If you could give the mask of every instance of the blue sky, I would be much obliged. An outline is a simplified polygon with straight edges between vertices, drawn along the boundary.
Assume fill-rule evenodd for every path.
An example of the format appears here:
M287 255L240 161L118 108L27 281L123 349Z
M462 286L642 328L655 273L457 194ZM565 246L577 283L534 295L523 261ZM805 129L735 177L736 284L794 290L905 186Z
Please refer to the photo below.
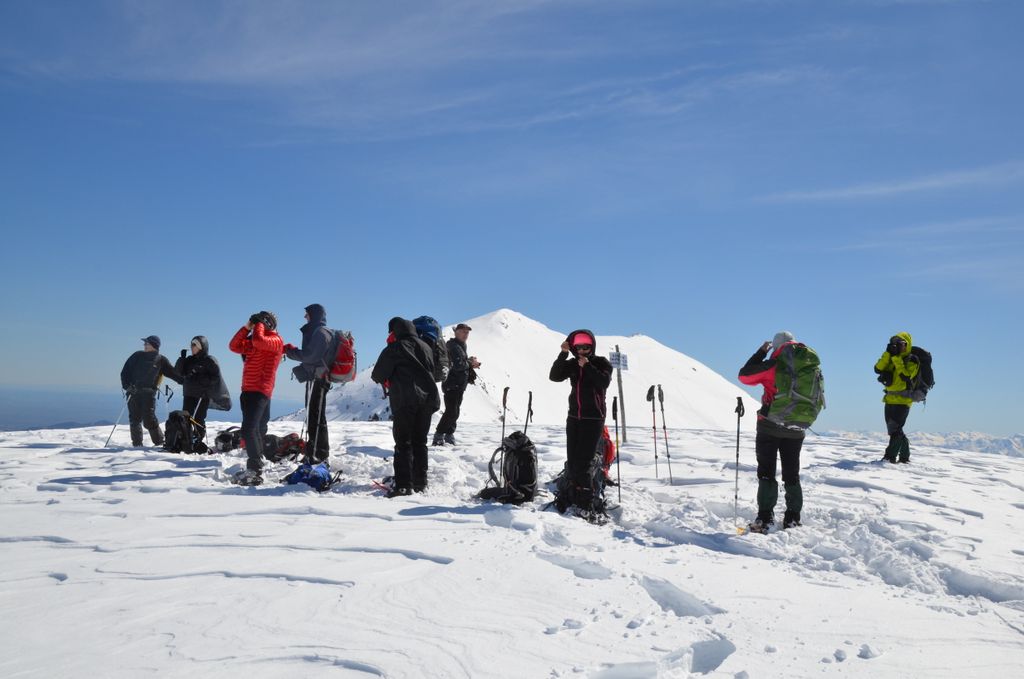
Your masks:
M585 325L602 334L648 334L731 377L759 343L784 327L820 351L828 383L829 407L819 424L826 429L881 429L881 402L871 368L892 333L905 329L935 355L937 390L909 424L930 431L1019 432L1021 302L1024 285L1024 91L1021 84L1023 3L913 0L601 2L525 0L521 2L7 2L0 4L0 216L5 242L0 256L2 384L118 388L117 371L143 335L158 333L171 357L195 334L206 334L235 385L241 371L226 342L253 310L274 309L287 339L296 342L305 304L324 303L332 324L354 330L364 366L376 356L390 316L430 313L446 324L508 306L559 330ZM280 396L300 394L282 370Z

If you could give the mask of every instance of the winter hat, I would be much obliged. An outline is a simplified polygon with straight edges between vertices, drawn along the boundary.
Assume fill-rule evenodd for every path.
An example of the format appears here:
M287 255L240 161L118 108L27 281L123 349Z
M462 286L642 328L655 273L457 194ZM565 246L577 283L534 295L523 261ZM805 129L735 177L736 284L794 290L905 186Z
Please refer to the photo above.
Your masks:
M161 341L159 337L155 335L150 335L140 340L154 347L154 349L160 350Z
M587 345L592 346L594 342L593 338L588 334L584 332L576 332L572 338L571 343L572 346Z
M772 341L772 352L776 351L784 344L794 340L794 336L791 332L785 331L781 331L776 333Z

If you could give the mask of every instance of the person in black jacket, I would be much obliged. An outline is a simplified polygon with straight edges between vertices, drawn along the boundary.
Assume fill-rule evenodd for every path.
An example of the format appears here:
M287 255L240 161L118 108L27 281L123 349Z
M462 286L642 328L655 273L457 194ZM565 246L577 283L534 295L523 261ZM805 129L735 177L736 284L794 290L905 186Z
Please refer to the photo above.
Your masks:
M578 330L570 334L561 346L561 350L550 369L549 378L556 382L570 380L571 388L568 401L569 408L566 426L567 454L566 472L572 485L575 502L580 509L591 510L593 499L593 484L590 473L596 453L598 441L602 436L606 414L605 393L611 381L612 366L605 357L595 355L596 339L590 330Z
M440 399L433 375L434 362L432 349L418 337L412 321L394 316L387 326L396 339L381 352L370 377L378 384L389 383L388 393L393 417L393 435L395 443L394 466L394 485L387 497L395 497L423 491L427 484L428 456L427 440L432 414L440 408Z
M306 405L307 409L308 455L314 457L317 462L327 462L329 455L329 440L326 415L326 396L331 387L328 372L334 358L331 354L336 348L334 341L334 332L326 326L326 310L321 304L311 304L305 308L306 323L301 327L302 339L301 349L287 344L284 353L288 358L300 362L292 371L298 381L307 385Z
M154 335L141 339L144 343L143 350L133 353L126 361L121 372L121 384L128 399L128 408L131 440L134 447L143 446L143 425L149 431L153 444L157 446L163 446L164 436L155 413L157 391L164 376L180 384L184 380L166 358L159 354L160 338Z
M450 362L448 374L442 385L445 408L436 428L432 445L437 446L446 444L455 445L454 435L464 394L467 386L475 381L475 370L481 365L475 356L468 356L466 343L471 327L461 322L455 329L453 338L447 341L447 352Z
M209 352L209 344L206 336L194 336L190 343L190 354L183 349L174 369L183 377L183 410L187 411L196 422L204 427L208 410L212 403L215 409L230 410L230 397L222 377L218 362Z

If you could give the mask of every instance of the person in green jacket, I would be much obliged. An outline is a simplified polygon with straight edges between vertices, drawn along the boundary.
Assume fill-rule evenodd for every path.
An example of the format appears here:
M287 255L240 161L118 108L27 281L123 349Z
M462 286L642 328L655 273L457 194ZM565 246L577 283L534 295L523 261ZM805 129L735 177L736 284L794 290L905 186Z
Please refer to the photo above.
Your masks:
M911 392L912 385L920 369L918 358L911 354L912 338L908 332L900 332L891 337L885 351L876 363L874 368L878 381L885 386L884 405L884 414L887 430L890 438L883 457L883 461L908 463L910 455L909 441L903 429L908 417L912 403Z

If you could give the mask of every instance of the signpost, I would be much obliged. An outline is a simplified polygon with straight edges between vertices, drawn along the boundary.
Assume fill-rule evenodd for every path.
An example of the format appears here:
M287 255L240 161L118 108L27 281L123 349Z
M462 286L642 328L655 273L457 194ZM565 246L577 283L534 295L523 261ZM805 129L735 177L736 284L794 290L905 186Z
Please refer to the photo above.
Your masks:
M613 368L617 373L617 380L619 396L619 402L622 426L622 443L628 442L628 431L626 425L626 417L621 372L628 369L628 356L620 352L618 345L615 345L615 351L609 353L609 360Z

